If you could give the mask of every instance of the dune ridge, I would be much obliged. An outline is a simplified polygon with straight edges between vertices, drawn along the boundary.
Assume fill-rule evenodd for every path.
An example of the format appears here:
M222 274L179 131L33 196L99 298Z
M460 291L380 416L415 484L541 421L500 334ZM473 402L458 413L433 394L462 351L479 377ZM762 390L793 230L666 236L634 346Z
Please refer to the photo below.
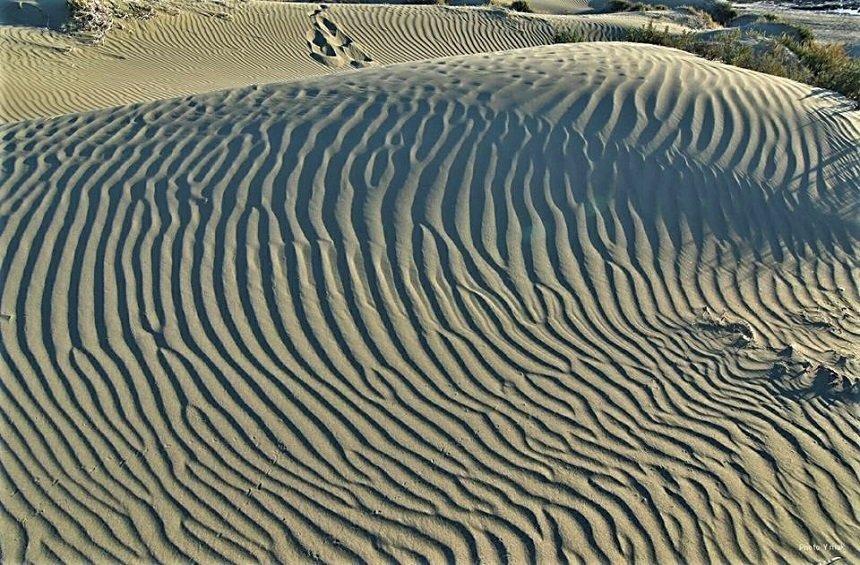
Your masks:
M0 26L0 63L4 76L0 83L0 121L6 122L57 115L237 87L299 79L360 68L375 60L386 64L445 56L493 51L547 44L553 36L552 27L544 21L523 18L497 10L474 9L468 10L435 6L331 5L257 1L233 5L226 20L189 10L144 21L126 21L121 29L113 30L102 45L83 45L57 32L24 27Z
M4 176L0 184L0 298L3 386L0 536L4 560L192 560L554 562L801 561L827 558L806 545L829 544L858 557L857 411L851 396L818 388L795 364L837 364L836 356L857 354L859 115L807 86L652 46L606 43L550 46L397 65L287 84L252 87L1 126ZM856 376L855 356L839 371ZM778 362L791 370L773 377Z
M197 11L181 11L174 15L163 14L148 21L127 21L108 35L102 45L86 45L53 30L0 25L0 67L5 72L0 84L0 123L46 117L231 88L314 77L381 64L385 65L440 57L507 50L552 43L556 29L576 30L585 39L598 41L623 39L630 28L648 25L651 16L632 14L607 14L572 16L529 16L493 9L424 5L304 4L256 0L231 6L226 19ZM688 29L668 21L659 24L675 31Z

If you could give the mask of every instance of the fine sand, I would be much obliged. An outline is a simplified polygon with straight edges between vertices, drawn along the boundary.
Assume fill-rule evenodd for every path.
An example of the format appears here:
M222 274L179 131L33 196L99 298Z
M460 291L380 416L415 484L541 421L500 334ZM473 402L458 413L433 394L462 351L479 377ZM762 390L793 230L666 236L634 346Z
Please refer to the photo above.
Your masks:
M824 13L782 8L782 7L757 3L750 5L743 4L736 6L741 14L761 15L766 14L775 14L779 19L788 23L809 28L815 36L823 41L841 43L845 45L847 51L854 57L860 57L860 17L836 13Z
M376 65L445 56L501 50L545 44L552 40L553 28L544 21L524 18L501 10L456 8L436 6L379 6L303 4L276 2L254 2L231 7L226 18L189 10L144 21L127 21L100 45L85 45L55 31L14 26L0 26L0 66L6 75L0 82L0 122L49 116L234 87L303 78Z
M87 45L55 30L0 24L0 68L4 72L0 85L0 122L58 115L229 88L292 80L376 66L438 57L499 51L551 43L556 30L575 31L588 40L619 40L629 28L647 25L652 19L676 32L687 29L665 18L664 14L591 14L579 16L529 16L495 8L471 8L428 5L328 5L257 1L232 5L220 12L188 9L146 20L127 20L100 44Z
M543 46L382 66L396 60L518 46L503 30L519 24L521 42L533 41L527 19L501 20L439 8L421 13L426 38L403 34L417 14L407 7L364 12L331 6L340 37L364 34L333 57L363 62L355 71L1 125L3 177L0 181L0 550L3 562L300 562L621 563L807 563L860 557L857 395L849 380L858 376L858 195L860 116L838 97L804 85L708 61L671 49L620 43ZM195 51L196 36L166 34L158 40L186 51L190 90L239 82L328 72L330 60L306 56L307 6L288 6L295 16L264 32L278 35L267 60ZM128 44L128 59L57 75L58 91L7 110L16 116L182 91L181 62L165 70L161 91L115 89L89 76L116 64L143 65L151 50ZM457 34L460 17L499 33ZM205 21L177 15L188 30Z

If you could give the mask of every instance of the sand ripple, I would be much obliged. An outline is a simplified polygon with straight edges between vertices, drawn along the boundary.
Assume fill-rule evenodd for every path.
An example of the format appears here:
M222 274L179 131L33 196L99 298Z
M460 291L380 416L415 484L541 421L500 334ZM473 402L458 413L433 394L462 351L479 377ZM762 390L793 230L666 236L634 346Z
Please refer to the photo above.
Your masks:
M848 393L818 387L791 363L833 364L835 355L855 355L859 330L857 304L858 117L803 85L724 66L666 49L620 44L580 44L444 59L3 126L0 192L0 439L0 548L4 560L195 560L548 562L809 561L826 558L805 544L843 545L842 556L857 555L859 501L856 405ZM769 375L787 344L793 344L787 374ZM837 371L857 375L850 356Z

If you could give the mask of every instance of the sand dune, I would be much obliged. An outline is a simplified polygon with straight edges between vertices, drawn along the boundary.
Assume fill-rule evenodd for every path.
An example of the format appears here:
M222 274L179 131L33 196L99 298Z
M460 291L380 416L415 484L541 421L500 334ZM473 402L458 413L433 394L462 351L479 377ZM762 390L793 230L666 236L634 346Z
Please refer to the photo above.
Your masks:
M312 76L327 73L326 67L309 57L306 34L310 28L309 5L283 4L278 7L279 18L272 18L266 3L253 3L235 12L229 21L189 11L145 21L127 21L124 28L111 33L102 45L83 45L54 32L14 27L2 27L1 63L6 75L0 83L0 119L8 120L55 115L264 82L278 81L297 76Z
M588 0L534 0L529 4L533 9L540 13L557 14L583 14L595 11L589 4Z
M624 41L628 36L630 30L654 25L660 30L667 30L675 33L694 32L695 30L672 20L671 16L658 13L631 13L627 12L611 14L586 14L573 16L557 15L547 15L535 16L551 25L554 30L573 32L585 41Z
M775 14L773 8L768 9L768 5L752 4L742 4L738 6L741 14L746 16L755 15L759 16L769 14L775 15L781 20L793 25L805 27L812 31L817 39L827 42L841 43L853 57L860 57L860 18L846 16L846 14L814 12L784 8L779 8Z
M860 118L839 102L806 86L655 47L606 43L544 47L411 63L277 85L245 88L4 126L0 218L0 332L2 338L0 534L3 560L208 560L504 562L801 562L858 556L857 397L813 375L819 362L856 377L858 324L857 227ZM352 38L360 24L337 16L338 27ZM842 546L821 553L807 544ZM363 39L375 59L385 52Z
M189 10L148 20L123 22L124 28L112 31L102 45L83 45L55 31L0 25L0 63L4 76L0 83L0 122L43 117L229 88L316 76L368 66L374 61L389 63L541 45L549 42L554 32L547 22L511 15L499 10L420 6L323 5L257 1L233 6L225 19Z
M546 44L552 40L553 28L545 21L499 10L432 6L365 6L361 9L348 5L330 5L329 12L344 30L361 40L380 62L388 64L439 57L495 51Z
M629 14L605 14L574 16L528 16L499 10L419 5L330 5L256 1L232 6L223 18L189 10L144 21L125 21L122 29L113 30L102 45L86 45L56 31L18 26L0 26L0 67L5 72L0 84L0 122L46 117L231 88L312 77L377 65L536 46L551 43L556 30L574 30L588 40L621 40L632 27L643 26L659 15ZM688 28L660 19L660 26L680 32Z

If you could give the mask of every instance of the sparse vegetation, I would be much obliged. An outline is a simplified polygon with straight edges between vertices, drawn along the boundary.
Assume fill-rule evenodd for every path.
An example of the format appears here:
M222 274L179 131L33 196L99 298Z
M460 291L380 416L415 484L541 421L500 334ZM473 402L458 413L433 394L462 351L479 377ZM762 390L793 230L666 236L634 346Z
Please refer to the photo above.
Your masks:
M725 26L732 20L738 16L737 12L732 6L730 2L723 0L718 1L709 6L695 6L685 5L680 7L678 11L683 11L702 18L704 22L708 23L713 22L721 26Z
M625 0L610 0L607 7L609 12L618 12L641 11L645 11L645 5L637 2L636 3Z
M667 6L661 4L655 5L651 5L640 2L632 2L628 0L610 0L608 7L608 12L630 12L637 11L642 12L652 10L668 10Z
M779 42L796 55L802 64L812 74L811 84L841 93L860 104L860 59L852 58L846 51L843 45L823 43L812 40L800 41L785 36Z
M737 16L737 11L732 6L730 2L721 0L714 3L710 8L706 10L717 23L724 26Z
M718 41L703 41L693 33L676 34L655 29L652 23L649 26L631 31L628 37L629 41L672 47L694 53L705 58L769 74L788 78L838 92L855 101L860 103L860 60L851 58L842 45L821 43L813 39L799 40L784 36L778 40L755 43L743 40L740 31L726 35Z
M727 34L716 41L704 41L694 33L670 33L668 29L658 30L650 23L645 27L630 31L626 40L633 42L652 44L675 48L694 53L705 58L802 82L837 92L856 102L860 108L860 60L851 57L842 45L815 41L809 28L800 28L799 39L785 35L777 40L763 40L759 42L744 41L740 30ZM554 43L573 43L589 40L578 30L556 31Z
M580 30L575 28L576 29L562 30L556 31L553 37L553 43L575 43L587 41L588 39Z
M139 0L66 0L69 8L70 19L66 26L66 31L93 42L100 42L115 25L117 21L133 18L138 19L148 19L156 13L155 3Z
M65 0L69 10L69 19L63 27L64 31L86 42L100 43L112 29L121 27L124 21L150 19L158 13L176 14L184 10L192 11L198 14L225 19L231 17L227 3L221 0Z
M532 13L533 11L529 4L526 0L514 0L509 6L510 9L514 11L526 13Z
M698 20L698 26L694 25L689 27L698 27L704 29L710 29L720 27L709 13L703 10L688 6L684 6L680 10L689 14Z
M814 40L814 35L812 31L809 27L805 26L796 26L796 31L799 41L806 43Z

